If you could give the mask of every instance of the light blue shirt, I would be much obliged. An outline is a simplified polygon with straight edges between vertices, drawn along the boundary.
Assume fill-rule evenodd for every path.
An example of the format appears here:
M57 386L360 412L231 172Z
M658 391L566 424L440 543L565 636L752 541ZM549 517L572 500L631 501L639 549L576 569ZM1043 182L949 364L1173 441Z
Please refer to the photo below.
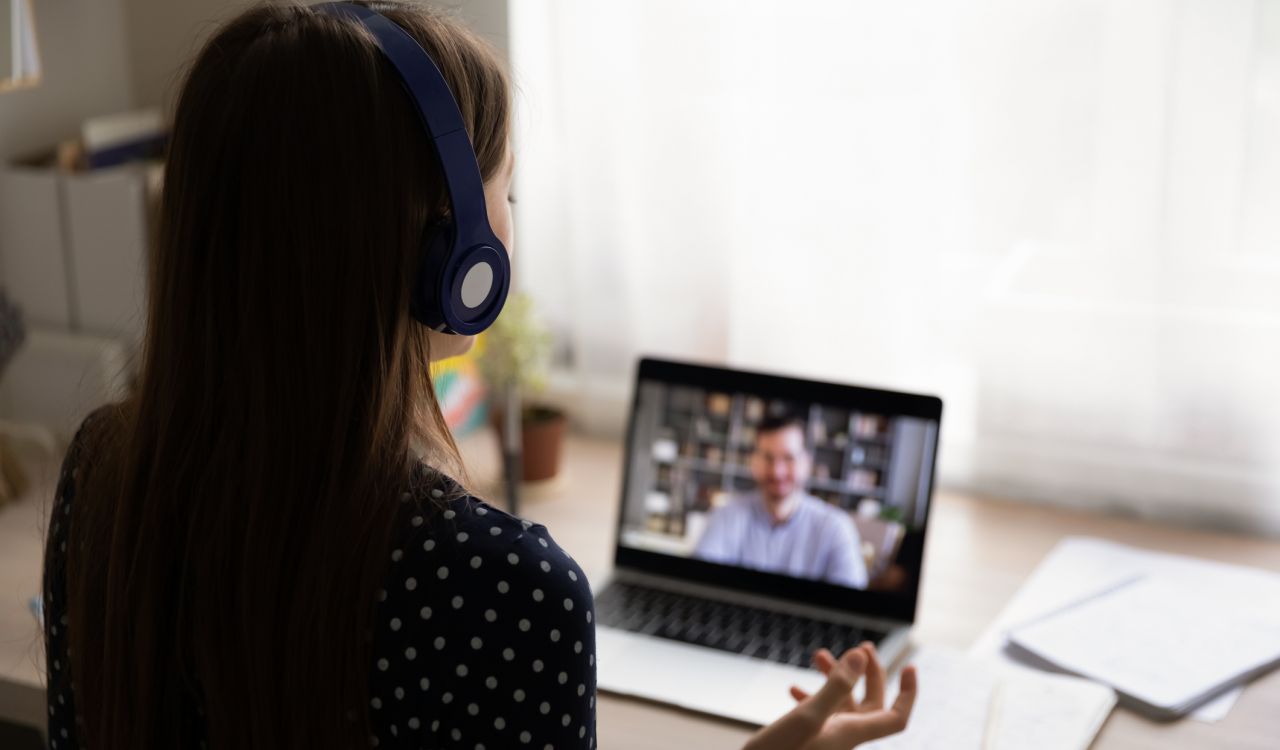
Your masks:
M849 514L807 494L803 494L797 507L787 520L775 525L758 491L737 495L710 515L707 526L694 551L694 557L704 560L826 582L865 590L868 583L868 575L861 553L860 537Z

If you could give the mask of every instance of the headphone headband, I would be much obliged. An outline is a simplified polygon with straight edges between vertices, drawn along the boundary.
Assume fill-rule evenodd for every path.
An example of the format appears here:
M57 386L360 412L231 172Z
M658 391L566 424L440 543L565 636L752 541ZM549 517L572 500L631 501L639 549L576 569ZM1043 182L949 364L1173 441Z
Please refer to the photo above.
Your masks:
M420 120L438 157L452 210L451 222L427 240L414 295L414 317L436 330L471 335L488 327L501 309L509 287L510 275L507 254L489 224L482 176L459 107L439 67L417 40L392 20L365 6L333 1L312 7L317 12L356 19L371 35L386 59L392 64L413 101Z

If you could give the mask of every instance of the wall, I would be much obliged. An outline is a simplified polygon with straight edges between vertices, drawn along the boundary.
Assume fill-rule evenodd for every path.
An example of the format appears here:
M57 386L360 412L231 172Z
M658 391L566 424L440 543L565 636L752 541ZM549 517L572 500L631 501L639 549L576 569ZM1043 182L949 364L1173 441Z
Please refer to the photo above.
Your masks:
M33 4L44 78L38 87L0 94L0 160L41 149L77 134L81 121L88 116L125 110L135 106L169 104L184 66L218 22L249 3L244 0L35 0ZM441 4L454 10L505 53L507 46L507 0L451 0Z
M35 0L33 6L44 78L39 86L0 94L0 160L40 149L77 134L81 120L90 115L124 110L132 107L134 99L126 46L124 0Z
M137 101L143 105L169 105L176 94L183 70L203 41L220 22L253 3L246 0L123 0L128 34L128 63ZM472 27L487 38L505 54L507 50L507 0L448 0L437 4L456 12Z

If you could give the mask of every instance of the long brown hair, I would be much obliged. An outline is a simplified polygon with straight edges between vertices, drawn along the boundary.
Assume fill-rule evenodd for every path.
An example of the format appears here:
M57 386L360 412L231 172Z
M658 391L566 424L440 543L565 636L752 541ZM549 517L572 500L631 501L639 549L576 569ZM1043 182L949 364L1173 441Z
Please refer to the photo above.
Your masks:
M361 26L298 5L250 8L217 31L194 60L177 103L167 164L158 245L151 268L147 329L136 396L101 413L88 428L68 551L68 604L71 668L83 745L96 750L176 748L204 734L213 748L367 747L369 638L398 503L412 472L414 444L437 468L457 467L457 454L430 386L428 336L409 316L410 289L424 227L448 210L438 164L398 77ZM417 6L376 1L369 4L409 31L432 54L456 96L486 181L504 165L510 116L508 80L493 50L450 18Z

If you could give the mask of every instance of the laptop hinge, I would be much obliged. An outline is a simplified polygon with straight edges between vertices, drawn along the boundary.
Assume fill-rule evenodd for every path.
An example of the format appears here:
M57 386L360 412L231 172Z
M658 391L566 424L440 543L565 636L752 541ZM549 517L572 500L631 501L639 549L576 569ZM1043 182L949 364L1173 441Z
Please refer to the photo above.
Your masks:
M632 569L619 568L614 570L612 580L620 581L736 605L747 605L785 614L796 615L819 620L870 628L887 632L900 628L910 627L911 622L872 617L824 607L766 596L756 593L727 589L639 571Z

